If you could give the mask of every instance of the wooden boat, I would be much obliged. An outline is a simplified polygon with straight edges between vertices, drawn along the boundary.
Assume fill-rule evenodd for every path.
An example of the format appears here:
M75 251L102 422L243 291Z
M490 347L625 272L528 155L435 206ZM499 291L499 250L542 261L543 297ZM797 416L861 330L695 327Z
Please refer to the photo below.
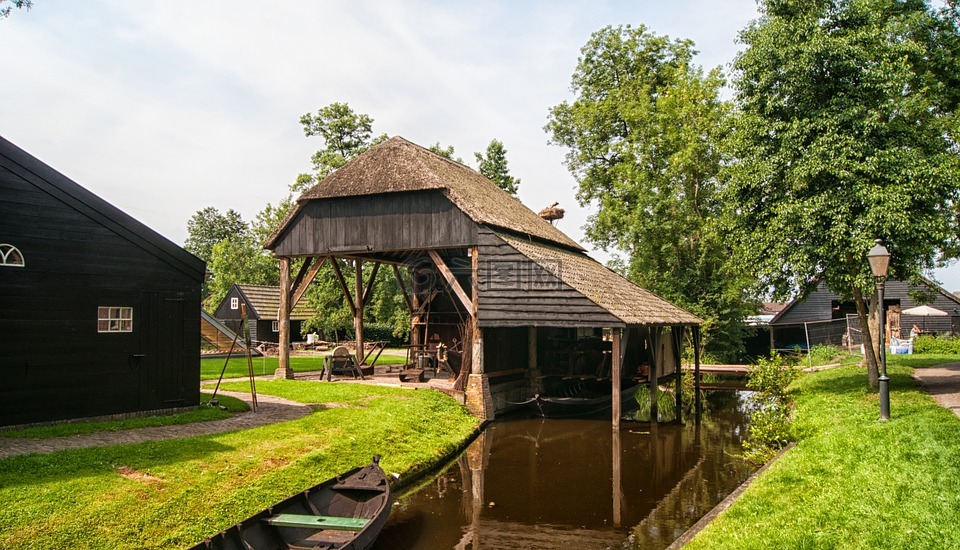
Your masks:
M578 384L562 395L537 395L529 401L528 408L536 415L547 418L561 418L593 416L608 412L612 409L612 398L609 380L596 380ZM636 395L642 384L629 384L621 389L621 410L625 412L637 408Z
M219 533L194 546L196 550L210 549L225 550L320 549L327 550L362 550L370 547L387 521L392 504L389 484L386 475L379 466L379 455L375 455L369 465L348 471L266 509Z

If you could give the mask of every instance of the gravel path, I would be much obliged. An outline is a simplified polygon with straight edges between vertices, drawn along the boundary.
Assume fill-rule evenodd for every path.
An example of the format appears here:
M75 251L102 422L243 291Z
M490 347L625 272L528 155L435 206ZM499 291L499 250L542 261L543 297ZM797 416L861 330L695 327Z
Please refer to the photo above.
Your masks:
M226 419L169 426L154 427L108 432L101 432L64 437L41 439L0 438L0 458L29 454L40 454L72 449L136 443L177 438L183 438L244 429L301 418L311 412L311 408L307 405L272 396L258 394L258 411L240 413ZM221 391L220 394L232 396L250 402L250 394Z
M914 378L918 380L921 386L943 407L954 412L960 418L960 362L924 368L918 368L914 370Z

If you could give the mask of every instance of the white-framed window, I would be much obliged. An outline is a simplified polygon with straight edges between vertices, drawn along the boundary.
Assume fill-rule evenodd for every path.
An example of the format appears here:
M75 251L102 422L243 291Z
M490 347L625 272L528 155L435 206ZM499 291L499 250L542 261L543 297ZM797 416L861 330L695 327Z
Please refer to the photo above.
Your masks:
M276 333L280 332L279 331L279 322L278 320L274 320L273 322L272 320L272 331Z
M128 307L102 306L98 308L98 332L103 333L126 332L132 332L133 324L133 307Z
M25 267L25 262L22 253L13 245L5 243L0 243L0 267Z
M237 310L239 307L239 301L238 297L231 297L230 300L230 309L233 310Z

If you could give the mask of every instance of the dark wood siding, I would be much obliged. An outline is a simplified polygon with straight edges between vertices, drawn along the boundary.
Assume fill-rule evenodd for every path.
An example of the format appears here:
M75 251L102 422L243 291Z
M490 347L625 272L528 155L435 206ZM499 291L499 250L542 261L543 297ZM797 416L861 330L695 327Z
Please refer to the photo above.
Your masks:
M5 425L149 410L199 403L199 324L201 272L191 274L180 265L176 266L69 202L60 189L46 187L24 179L8 159L0 155L0 241L16 246L24 255L25 267L0 267L0 333L5 346L0 358L0 424ZM134 312L133 333L97 333L98 306L132 307Z
M624 325L622 321L562 281L557 277L509 245L488 229L483 227L478 230L479 250L478 267L480 300L479 305L480 327L559 326L607 327Z
M305 204L285 233L278 240L274 251L278 256L297 255L323 255L335 253L393 251L470 246L476 243L476 224L453 204L438 190L313 200Z
M792 304L772 325L778 327L801 324L805 322L821 321L844 316L836 314L833 310L834 305L840 305L843 311L855 312L851 304L841 302L839 296L829 291L824 284L820 283L816 291L812 292L805 300ZM934 300L925 304L948 313L948 316L926 317L902 315L900 321L901 335L905 337L914 323L927 331L940 334L948 334L954 332L954 324L960 322L960 300L947 294L934 286L930 286L929 290L934 292ZM885 284L884 301L887 308L899 304L902 311L919 305L911 295L912 286L908 282L897 280L888 280ZM792 340L797 340L800 333L795 333ZM775 330L776 334L788 334L780 330ZM783 339L778 336L778 342Z

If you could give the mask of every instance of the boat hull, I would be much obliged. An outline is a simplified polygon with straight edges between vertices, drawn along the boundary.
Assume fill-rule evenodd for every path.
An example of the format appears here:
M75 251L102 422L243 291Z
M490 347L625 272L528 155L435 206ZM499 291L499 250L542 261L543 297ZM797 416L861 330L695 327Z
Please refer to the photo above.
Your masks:
M379 455L369 465L351 470L295 495L250 517L194 546L194 550L267 550L297 548L310 549L364 550L372 545L388 519L391 506L390 489L386 475L378 465Z
M612 408L612 394L607 381L605 393L594 388L576 395L566 396L551 396L537 395L529 402L528 409L538 416L546 418L565 418L594 416L610 412ZM625 412L637 408L636 393L643 385L634 384L621 388L621 410Z

